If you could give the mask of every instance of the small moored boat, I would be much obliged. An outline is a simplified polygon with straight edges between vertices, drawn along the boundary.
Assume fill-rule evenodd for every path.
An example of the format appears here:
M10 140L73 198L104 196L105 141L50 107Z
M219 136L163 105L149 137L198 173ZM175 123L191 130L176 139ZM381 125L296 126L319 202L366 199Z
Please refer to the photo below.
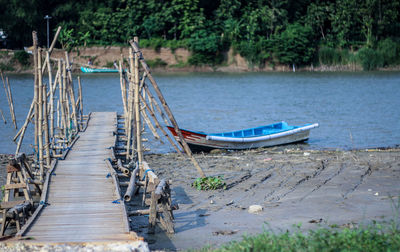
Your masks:
M119 72L118 69L101 68L95 68L81 67L81 71L84 73L115 73Z
M267 147L305 141L308 139L311 129L318 127L318 123L302 125L303 126L291 126L284 122L280 122L274 124L253 128L229 132L208 134L203 132L197 132L181 129L182 134L192 151L209 151L213 149L229 149L234 150L249 149L263 147ZM174 128L170 126L167 126L176 139L180 141Z

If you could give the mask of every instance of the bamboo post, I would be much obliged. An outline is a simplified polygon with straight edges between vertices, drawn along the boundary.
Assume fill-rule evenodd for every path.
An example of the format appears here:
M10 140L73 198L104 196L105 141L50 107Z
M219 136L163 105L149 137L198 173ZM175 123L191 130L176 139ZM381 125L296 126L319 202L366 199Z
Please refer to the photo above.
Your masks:
M124 116L126 116L128 112L127 109L126 92L126 90L123 76L123 72L122 65L121 61L119 61L119 67L120 81L121 93L123 105L124 112Z
M155 139L158 140L163 144L163 142L158 134L146 112L145 108L143 107L144 108L140 110L140 112L142 116L144 121L147 125L151 131Z
M126 132L125 132L127 136L127 147L126 160L128 161L130 157L131 144L132 134L133 105L134 87L132 79L133 69L134 68L133 63L133 53L131 47L129 50L129 54L130 74L129 82L128 99L128 122Z
M73 117L72 117L74 124L75 128L79 131L79 129L77 121L76 105L75 100L74 88L73 83L71 71L71 65L70 67L68 52L65 52L66 62L66 66L68 69L69 83L68 88L70 95L72 109Z
M42 128L43 122L43 94L43 87L41 67L41 49L39 49L38 52L38 88L39 86L38 93L38 141L39 147L38 145L39 155L39 160L40 176L41 180L44 176L43 161L43 137L42 132L43 132Z
M182 154L182 153L178 147L171 138L160 124L157 119L157 118L154 113L154 112L150 110L148 105L146 101L141 97L140 97L142 102L145 107L149 112L150 116L152 117L155 124L157 128L159 128L163 134L168 140L175 149L181 156Z
M78 77L78 91L79 107L80 122L81 126L83 122L83 107L82 90L81 81L79 75Z
M46 84L43 85L43 90L42 90L44 95L43 98L43 113L44 121L43 128L45 135L45 142L46 160L46 165L47 169L50 169L51 161L50 147L49 128L48 123L47 104L47 95L46 97L47 89Z
M25 132L30 121L31 116L35 105L35 101L34 98L31 104L30 109L27 116L23 126L21 128L19 136L20 137L18 141L15 155L18 155L20 149L25 133ZM17 135L14 139L14 142L17 139L18 135L17 133Z
M182 145L185 151L190 158L201 177L205 177L205 175L203 171L197 161L194 157L182 134L174 117L172 113L172 112L167 104L165 99L155 80L152 76L150 72L150 69L147 64L141 56L141 53L138 46L136 42L131 40L130 43L135 52L135 54L140 54L140 62L144 69L147 73L148 77L162 104L170 120L176 131Z
M46 61L48 70L48 74L50 93L50 112L49 110L50 116L50 137L53 138L54 134L54 93L52 81L52 74L50 62L50 54L48 50L46 53ZM47 110L47 105L46 107L46 112ZM46 99L47 101L47 98Z
M167 119L165 115L159 106L157 102L152 94L149 89L147 85L144 85L144 89L147 94L149 99L154 105L164 121L164 122L167 126L169 124Z
M139 166L134 169L134 170L131 174L131 175L128 187L126 192L124 196L124 201L129 202L131 199L133 195L136 190L136 183L137 177L139 170Z
M34 49L33 53L34 57L34 123L35 127L34 136L34 148L36 153L38 153L38 109L39 111L38 104L38 95L39 91L38 78L38 49L37 51L38 44L38 40L36 30L32 32L33 41L33 45Z
M18 128L17 125L15 114L13 100L13 98L10 86L8 77L6 77L7 88L8 92L9 101L10 111L11 117L14 124L16 130Z
M57 29L56 33L54 37L50 47L49 50L48 49L50 56L52 52L52 51L54 48L55 44L57 40L61 30L61 26L60 25Z
M134 97L135 115L136 135L136 147L138 155L138 158L139 166L140 168L143 160L143 156L141 130L141 118L140 113L139 92L140 92L139 85L139 59L137 53L135 53L134 56L135 61L134 64L135 67L134 71L134 82L135 88ZM135 42L138 43L138 37L135 37Z
M62 81L60 81L60 88L59 86L60 92L60 98L59 96L60 101L61 121L61 128L63 129L62 134L63 132L63 138L66 139L67 135L67 119L66 110L65 91L65 87L67 79L66 74L65 62L62 62L62 64L63 76Z
M0 108L0 113L5 124L7 124L7 122L4 116L4 114L2 110Z
M17 125L16 125L14 109L12 99L11 91L9 88L8 76L7 78L6 76L6 81L5 81L2 70L0 73L1 77L3 84L3 85L6 95L10 111L10 114L14 125L17 130ZM7 87L6 85L7 82ZM3 117L4 119L4 114Z
M47 51L47 52L49 56L50 59L50 56L54 48L55 44L57 40L61 30L61 26L59 26L54 37L50 47ZM48 69L49 71L50 69L50 65L48 65L44 61L42 69L42 75L44 72L45 68L45 64L47 65Z

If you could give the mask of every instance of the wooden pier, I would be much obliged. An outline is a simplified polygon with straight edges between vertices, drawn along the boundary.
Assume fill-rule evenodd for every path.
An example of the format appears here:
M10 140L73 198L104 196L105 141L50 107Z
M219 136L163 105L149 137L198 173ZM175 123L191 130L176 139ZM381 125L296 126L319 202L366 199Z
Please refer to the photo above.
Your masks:
M132 240L136 236L129 232L129 225L124 204L120 200L120 196L112 176L112 172L106 161L112 156L112 147L115 142L115 133L117 125L117 114L113 112L97 112L92 114L88 127L85 132L80 132L80 137L70 150L65 160L59 160L53 172L48 185L47 202L40 202L45 206L32 222L19 232L20 239L31 240L36 243L53 243L127 241Z

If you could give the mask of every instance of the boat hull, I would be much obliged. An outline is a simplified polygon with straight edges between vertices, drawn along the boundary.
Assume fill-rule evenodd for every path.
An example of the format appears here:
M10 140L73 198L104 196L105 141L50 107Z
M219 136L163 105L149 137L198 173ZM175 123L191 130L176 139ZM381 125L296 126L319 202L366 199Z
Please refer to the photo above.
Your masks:
M284 132L277 134L272 134L268 136L257 137L249 138L241 138L213 137L218 140L212 140L213 136L196 132L180 129L183 135L185 140L188 144L191 150L195 152L204 151L209 151L213 149L221 149L240 150L275 146L306 141L309 137L310 131L313 128L318 127L318 124L314 124L309 126L290 131ZM180 141L173 127L168 127L171 132L177 141Z
M118 69L99 69L93 68L81 67L81 71L84 73L115 73L119 72Z

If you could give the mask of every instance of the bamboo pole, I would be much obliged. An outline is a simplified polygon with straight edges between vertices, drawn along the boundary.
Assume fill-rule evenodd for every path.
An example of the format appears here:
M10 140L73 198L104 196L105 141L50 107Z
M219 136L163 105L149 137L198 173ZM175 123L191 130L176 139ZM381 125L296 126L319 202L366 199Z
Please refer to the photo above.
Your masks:
M5 82L4 76L2 71L0 71L1 78L3 83L3 85L7 99L7 100L9 107L10 111L10 115L16 129L17 129L16 122L15 123L15 118L13 116L13 106L10 97L10 93L6 85L6 80ZM3 114L3 119L5 122L6 125L6 121ZM6 78L8 84L8 79L6 76Z
M126 92L126 90L123 76L123 72L122 65L121 61L119 61L119 67L120 81L121 93L123 105L124 112L124 116L126 116L128 112L127 109Z
M42 128L43 124L43 95L45 96L45 94L43 94L43 84L41 68L41 49L39 49L38 52L38 88L39 86L38 95L38 141L39 147L38 145L39 155L39 162L40 178L43 179L45 174L44 172L43 161L43 137L42 132L43 132Z
M50 93L50 112L49 110L50 118L50 130L49 134L52 139L54 135L54 89L52 82L52 74L50 62L50 54L48 50L46 53L46 61L48 70L48 74ZM57 75L56 73L56 77L57 79ZM47 112L47 108L46 106L46 110ZM47 101L47 98L46 99Z
M145 90L149 98L149 100L151 100L154 105L164 121L165 124L168 125L169 125L169 123L167 119L165 114L164 113L161 109L154 97L150 91L146 83L144 86L144 90Z
M74 125L78 132L79 130L77 119L76 106L74 88L71 71L71 65L70 67L68 52L65 52L66 62L66 66L68 69L69 83L68 88L70 95L73 117L72 117L74 124Z
M34 98L31 104L30 109L27 116L23 126L21 128L19 136L20 137L18 141L15 155L18 155L20 149L25 133L25 132L30 121L31 115L32 115L35 104L35 101ZM16 140L18 136L17 135L14 139L14 141Z
M139 59L137 54L135 52L134 57L134 61L135 59L134 66L135 66L134 73L134 83L135 87L134 98L135 114L136 136L136 151L137 149L139 166L140 168L143 160L143 156L141 130L141 119L140 112L139 91L140 93L139 84L140 86L139 79ZM135 37L135 42L138 43L138 37Z
M45 52L49 54L49 58L50 58L50 54L51 55L54 48L55 44L57 40L61 30L61 26L59 26L54 37L50 47L47 51L48 52ZM46 64L49 71L50 69L50 65L47 65L46 61L45 63L44 61L42 69L42 74L43 74L45 70L45 66Z
M10 86L8 77L6 77L6 79L8 94L9 100L10 112L13 123L15 127L16 130L18 128L17 125L15 114L14 107L13 98Z
M131 174L131 175L128 187L126 192L124 196L124 201L129 202L131 199L133 195L136 190L136 184L137 176L139 171L139 167L136 167L132 173Z
M47 96L45 95L47 92L47 88L45 83L43 86L43 90L42 90L44 95L43 98L43 113L44 121L43 128L45 135L45 141L46 161L46 165L47 169L50 169L51 161L50 146L49 127L48 117L47 110Z
M83 122L83 105L82 90L81 81L79 75L78 77L78 93L79 107L80 123L82 126Z
M182 153L179 148L171 138L160 124L158 121L158 120L153 111L150 110L148 105L146 101L142 98L144 97L140 97L142 102L145 107L149 112L150 116L152 117L155 124L157 128L159 128L163 134L168 140L175 149L181 156L182 154Z
M7 124L7 122L4 116L4 114L2 110L0 108L0 113L5 124Z
M66 139L67 135L67 116L65 96L65 87L67 79L66 74L65 62L62 62L63 77L61 82L59 83L61 84L59 88L60 90L60 101L61 121L61 128L63 129L62 133L63 137L63 139Z
M38 80L38 56L37 58L38 52L37 48L38 46L38 40L36 30L32 32L34 51L33 49L34 61L34 120L35 129L34 134L34 148L36 153L38 153L38 109L39 111L38 104L38 95L39 91Z
M162 145L163 144L164 144L157 132L148 116L144 108L140 110L140 112L144 120L144 121L147 125L151 131L155 139L160 141Z
M150 69L145 61L141 56L141 53L139 49L138 44L134 41L131 40L130 43L135 52L135 54L139 54L138 57L140 60L140 62L144 69L147 73L149 79L161 102L169 118L176 131L182 145L185 151L190 158L201 177L205 177L205 175L202 169L193 155L183 136L173 115L172 112L167 104L165 99L155 80L152 76L150 72Z
M130 158L131 154L130 150L131 150L132 127L133 107L134 85L132 80L133 68L134 68L133 63L133 53L131 47L129 50L129 56L130 72L131 74L129 80L128 101L128 121L127 128L125 133L127 134L127 147L126 160L128 161Z

